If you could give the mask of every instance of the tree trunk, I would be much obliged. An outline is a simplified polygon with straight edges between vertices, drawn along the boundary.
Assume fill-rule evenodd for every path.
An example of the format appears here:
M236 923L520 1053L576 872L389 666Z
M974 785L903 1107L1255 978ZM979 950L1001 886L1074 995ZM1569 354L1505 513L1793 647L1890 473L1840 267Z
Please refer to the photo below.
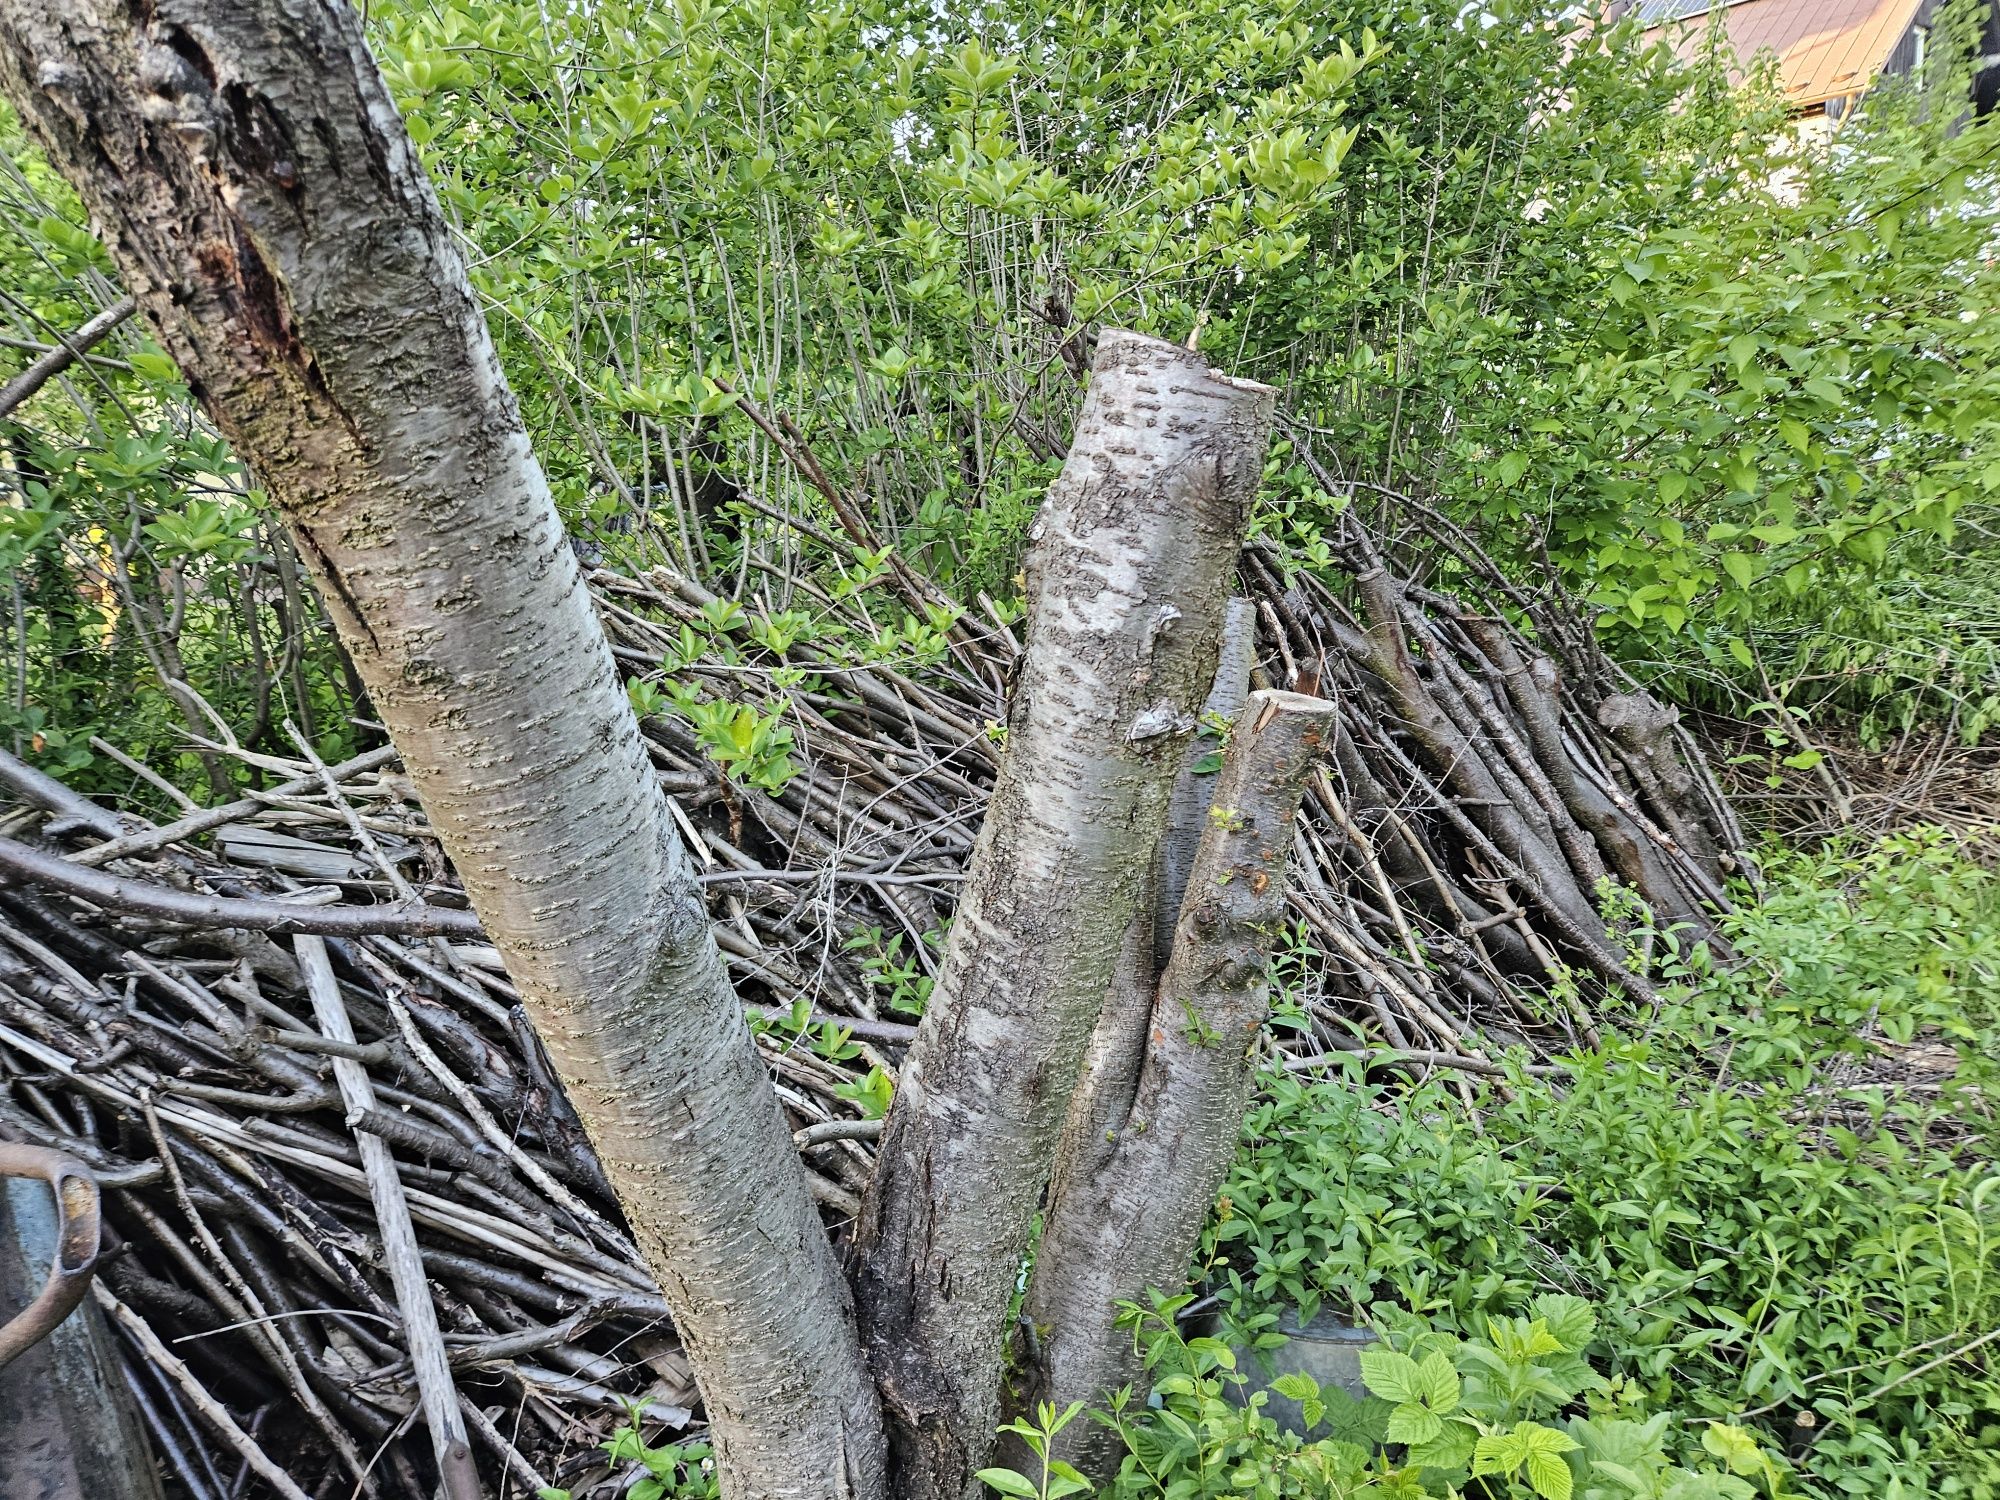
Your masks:
M439 209L349 7L338 0L0 0L0 86L89 207L141 307L198 397L280 506L486 930L501 949L672 1307L712 1421L725 1494L742 1497L880 1494L880 1432L875 1397L849 1328L847 1296L582 581Z
M1070 454L1030 535L1030 638L1010 710L1006 754L930 1004L898 1086L858 1238L860 1312L890 1431L892 1491L902 1500L965 1495L994 1438L1007 1309L1080 1063L1151 871L1179 758L1213 674L1226 590L1261 471L1275 393L1213 372L1191 350L1129 333L1105 332Z
M1019 1404L1027 1411L1040 1400L1097 1402L1142 1374L1131 1335L1115 1328L1117 1302L1182 1291L1199 1234L1235 1151L1253 1080L1254 1054L1269 1008L1267 975L1272 935L1284 920L1293 827L1309 772L1330 741L1338 705L1323 699L1267 690L1252 695L1230 739L1176 923L1174 945L1141 1035L1143 1061L1120 1114L1101 1136L1066 1140L1060 1191L1050 1204L1024 1311L1035 1333ZM1108 1477L1119 1451L1116 1439L1093 1423L1073 1423L1058 1440L1058 1454L1098 1477Z

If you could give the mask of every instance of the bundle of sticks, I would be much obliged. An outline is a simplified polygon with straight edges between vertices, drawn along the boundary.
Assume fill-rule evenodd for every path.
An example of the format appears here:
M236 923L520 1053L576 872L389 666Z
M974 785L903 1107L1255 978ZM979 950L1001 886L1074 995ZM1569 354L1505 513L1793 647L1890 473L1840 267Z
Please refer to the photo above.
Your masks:
M388 745L336 764L246 749L221 732L203 747L246 767L242 799L158 822L85 800L10 756L0 762L14 804L0 823L0 1136L61 1146L91 1165L104 1187L107 1251L97 1291L162 1468L189 1497L424 1494L414 1455L427 1403L456 1402L490 1492L616 1491L601 1443L630 1422L649 1439L699 1429L698 1397L665 1309L493 949L485 943ZM1255 681L1337 699L1341 729L1298 822L1285 983L1306 1024L1269 1043L1272 1063L1303 1070L1357 1051L1374 1067L1497 1075L1508 1047L1535 1068L1591 1037L1602 1007L1650 999L1642 955L1603 913L1604 882L1626 886L1663 921L1710 922L1741 836L1672 715L1626 681L1559 600L1514 589L1460 531L1418 506L1344 512L1328 564L1298 572L1262 542L1243 556L1239 618ZM831 1231L839 1235L865 1192L887 1092L919 1014L1002 748L1014 629L990 602L950 618L922 576L904 567L883 575L916 617L950 620L923 654L872 618L866 592L838 598L794 577L723 601L669 569L591 577L614 656L634 681L674 682L681 706L643 719L663 787L702 869L716 927ZM750 787L698 709L750 699L788 732L787 766ZM845 621L844 646L778 640L757 625L783 603Z

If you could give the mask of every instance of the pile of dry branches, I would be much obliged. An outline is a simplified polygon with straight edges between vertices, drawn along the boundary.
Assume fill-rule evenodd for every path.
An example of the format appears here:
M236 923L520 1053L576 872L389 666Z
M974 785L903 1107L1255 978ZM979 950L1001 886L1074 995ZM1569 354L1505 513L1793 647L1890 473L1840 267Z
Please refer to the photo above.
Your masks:
M418 1495L423 1402L460 1402L489 1487L590 1486L606 1477L599 1444L637 1402L648 1433L697 1425L695 1389L659 1299L493 950L484 944L387 746L336 766L253 753L220 738L204 748L246 764L258 791L160 826L83 801L14 760L0 762L18 805L0 827L0 1135L64 1146L94 1167L105 1185L109 1251L97 1296L119 1333L130 1386L164 1467L198 1500L249 1493ZM1255 680L1336 699L1341 730L1297 826L1298 995L1313 1025L1284 1044L1296 1069L1332 1052L1372 1052L1380 1066L1498 1073L1494 1047L1520 1045L1542 1060L1590 1036L1594 999L1650 993L1599 914L1598 882L1622 881L1665 917L1698 921L1718 902L1737 833L1724 803L1669 715L1626 682L1557 602L1518 591L1442 519L1410 507L1343 519L1339 573L1291 575L1273 549L1252 547L1240 576L1255 613ZM1013 634L994 612L959 618L943 660L905 669L762 651L739 623L734 661L676 671L717 698L781 692L798 772L776 796L732 784L681 718L657 714L644 724L660 775L704 873L718 932L831 1227L839 1234L867 1186L881 1100L865 1079L893 1077L1001 755ZM607 634L627 673L644 678L719 614L699 584L662 571L592 579ZM414 1309L396 1258L420 1252L433 1312ZM885 579L914 606L938 601L907 568Z

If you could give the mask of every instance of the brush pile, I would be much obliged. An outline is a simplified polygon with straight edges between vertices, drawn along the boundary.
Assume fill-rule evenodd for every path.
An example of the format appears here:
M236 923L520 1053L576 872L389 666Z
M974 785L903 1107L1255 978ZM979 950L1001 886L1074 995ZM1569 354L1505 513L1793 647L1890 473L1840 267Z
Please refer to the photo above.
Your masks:
M423 1437L411 1326L392 1288L364 1136L386 1144L429 1284L441 1341L488 1493L616 1492L599 1445L635 1414L649 1442L700 1429L697 1395L662 1301L626 1234L589 1146L386 745L334 766L244 749L218 731L209 752L236 759L253 791L162 825L85 801L8 757L0 764L15 803L0 828L0 1136L61 1146L94 1167L104 1187L108 1251L99 1284L138 1407L173 1492L205 1500L248 1494L428 1496L435 1483ZM1281 1044L1299 1069L1333 1052L1368 1052L1376 1066L1499 1073L1499 1048L1526 1048L1531 1066L1589 1037L1596 1007L1648 999L1624 937L1602 917L1601 883L1622 883L1664 920L1701 922L1717 907L1740 834L1673 716L1625 681L1560 602L1514 588L1446 521L1407 504L1362 514L1345 513L1333 567L1291 574L1273 549L1247 551L1241 580L1254 622L1255 681L1337 699L1342 729L1299 821L1285 980L1307 1023ZM999 609L950 617L919 574L892 566L872 588L840 597L787 578L785 606L844 626L795 643L773 638L774 603L738 589L737 609L670 571L592 577L608 638L636 693L661 779L702 869L718 931L833 1233L859 1206L886 1097L928 987L1000 754L1014 635ZM876 623L889 614L940 621L935 651ZM322 941L344 1027L308 982Z

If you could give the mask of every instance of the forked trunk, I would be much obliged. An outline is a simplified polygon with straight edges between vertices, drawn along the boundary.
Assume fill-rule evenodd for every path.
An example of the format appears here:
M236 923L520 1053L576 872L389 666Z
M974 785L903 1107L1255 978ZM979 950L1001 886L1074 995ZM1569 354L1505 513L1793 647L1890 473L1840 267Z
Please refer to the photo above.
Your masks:
M1268 969L1273 937L1284 922L1293 828L1308 774L1329 744L1338 706L1326 699L1266 690L1252 694L1231 736L1177 915L1171 952L1136 1038L1141 1064L1120 1097L1101 1099L1091 1132L1066 1132L1060 1187L1051 1200L1024 1311L1035 1337L1027 1341L1019 1404L1027 1411L1038 1401L1097 1403L1141 1374L1131 1335L1115 1327L1119 1301L1143 1302L1150 1291L1181 1292L1206 1216L1233 1157L1253 1084L1256 1048L1269 1010ZM1089 1473L1108 1476L1119 1454L1116 1439L1094 1423L1076 1422L1064 1430L1057 1452Z
M863 1218L857 1281L864 1338L882 1390L891 1439L891 1484L899 1500L958 1500L993 1444L1008 1306L1079 1067L1149 876L1182 752L1213 674L1225 596L1262 466L1275 395L1269 388L1224 377L1183 347L1129 333L1105 332L1070 454L1030 535L1030 640L1010 707L1006 753L935 989L900 1080Z

